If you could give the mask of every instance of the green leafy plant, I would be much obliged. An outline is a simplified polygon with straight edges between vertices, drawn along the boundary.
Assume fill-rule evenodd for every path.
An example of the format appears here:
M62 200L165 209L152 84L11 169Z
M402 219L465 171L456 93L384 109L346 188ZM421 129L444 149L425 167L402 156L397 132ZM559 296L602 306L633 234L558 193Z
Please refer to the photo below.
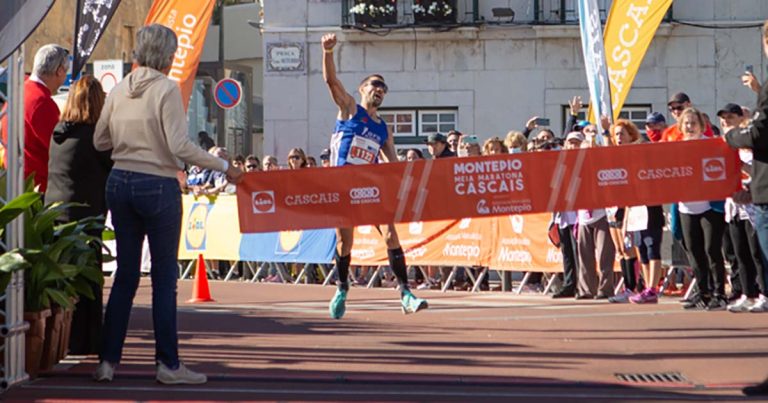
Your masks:
M0 209L0 224L2 228L23 213L24 225L24 247L9 251L0 256L0 289L5 289L13 271L24 270L25 292L25 310L29 312L39 311L49 308L53 302L65 308L71 308L75 298L82 297L93 299L92 285L103 286L103 276L99 260L100 255L106 249L101 238L93 235L103 232L104 227L102 217L93 217L61 224L57 224L57 220L66 210L82 205L74 203L54 203L44 206L41 194L33 191L28 186L28 191L8 203ZM103 255L106 262L113 258L108 253Z

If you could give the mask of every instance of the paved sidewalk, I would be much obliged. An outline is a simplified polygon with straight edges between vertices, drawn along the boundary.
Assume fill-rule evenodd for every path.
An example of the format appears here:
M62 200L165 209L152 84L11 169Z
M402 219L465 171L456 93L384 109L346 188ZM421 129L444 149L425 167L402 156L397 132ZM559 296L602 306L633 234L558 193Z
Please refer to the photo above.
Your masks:
M182 359L191 367L209 374L209 383L201 386L167 387L154 383L154 343L152 335L149 280L143 280L132 315L124 357L112 384L98 384L89 380L96 363L94 356L71 362L28 384L16 387L1 397L6 401L60 400L125 401L176 400L215 401L220 400L473 401L665 401L744 401L739 388L768 376L768 314L732 314L725 312L684 312L672 297L657 305L615 305L596 301L552 300L542 296L481 293L421 291L416 294L429 299L430 310L407 316L401 314L396 290L352 288L345 318L339 321L328 319L327 302L335 289L321 286L211 282L211 291L217 302L193 305L180 302L179 327ZM668 373L679 377L665 382L625 382L616 374L653 374ZM191 281L179 282L179 301L187 301L191 292Z

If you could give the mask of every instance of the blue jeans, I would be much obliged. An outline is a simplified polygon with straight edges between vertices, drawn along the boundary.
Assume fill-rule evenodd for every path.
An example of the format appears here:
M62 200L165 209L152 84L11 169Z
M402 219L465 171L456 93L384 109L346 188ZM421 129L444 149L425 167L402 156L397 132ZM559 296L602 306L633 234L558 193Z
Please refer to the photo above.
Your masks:
M756 231L758 238L760 247L763 266L763 272L761 288L763 290L768 290L768 204L754 204L755 217L754 230ZM759 275L757 279L761 279Z
M156 359L172 369L178 368L177 309L176 305L178 272L177 261L182 211L181 196L177 179L115 169L111 172L106 185L106 197L108 206L111 211L117 246L117 269L107 306L105 317L103 347L100 359L115 364L120 362L131 309L140 278L140 266L143 240L147 235L151 256L152 310L155 339Z

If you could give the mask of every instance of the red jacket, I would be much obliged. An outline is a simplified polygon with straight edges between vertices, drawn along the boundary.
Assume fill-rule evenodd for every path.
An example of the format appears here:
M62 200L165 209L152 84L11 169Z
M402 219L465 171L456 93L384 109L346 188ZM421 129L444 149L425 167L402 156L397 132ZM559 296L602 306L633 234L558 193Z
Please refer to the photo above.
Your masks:
M59 120L60 113L58 107L51 97L51 91L41 83L27 79L24 85L24 118L25 126L24 149L24 178L28 177L34 172L34 183L39 186L41 192L45 192L47 186L49 147L53 131ZM3 145L7 146L7 116L3 116L2 124L2 133ZM3 164L7 166L7 161Z
M677 123L665 129L662 135L661 141L665 142L674 141L683 141L683 134L679 129ZM706 126L703 136L709 138L715 137L711 126L709 122L705 122Z

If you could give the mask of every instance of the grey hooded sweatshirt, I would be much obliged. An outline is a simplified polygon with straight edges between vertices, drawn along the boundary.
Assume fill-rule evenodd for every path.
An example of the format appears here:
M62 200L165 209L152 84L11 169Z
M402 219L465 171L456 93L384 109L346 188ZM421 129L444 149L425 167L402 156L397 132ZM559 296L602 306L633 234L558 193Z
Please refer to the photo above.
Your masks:
M107 98L94 133L94 145L97 150L104 151L111 149L115 169L176 178L176 173L184 167L183 162L219 171L227 171L228 162L212 155L203 150L189 139L186 115L183 107L180 90L177 84L158 71L147 67L139 67L132 72L113 89Z

